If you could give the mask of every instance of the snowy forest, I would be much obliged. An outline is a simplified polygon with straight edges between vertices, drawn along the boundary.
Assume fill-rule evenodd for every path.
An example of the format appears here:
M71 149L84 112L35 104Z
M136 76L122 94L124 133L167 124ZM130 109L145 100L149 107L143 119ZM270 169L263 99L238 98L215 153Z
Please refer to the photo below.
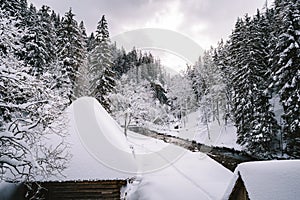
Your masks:
M214 122L234 125L237 129L237 143L241 145L246 152L260 159L289 158L300 158L300 79L300 0L276 0L271 8L258 9L255 16L246 15L238 18L228 41L221 40L217 46L205 51L194 65L188 66L186 71L171 77L161 64L159 58L154 57L151 53L133 48L128 53L110 40L109 25L104 14L99 20L96 31L87 36L84 23L74 20L75 13L71 9L61 16L46 5L38 9L28 4L26 0L1 0L0 27L0 175L2 180L14 178L18 179L31 178L48 174L60 174L65 169L69 156L66 145L63 141L65 136L63 111L76 99L83 96L94 96L125 130L131 125L144 127L155 126L165 127L171 124L184 124L186 115L197 110L201 113L198 123L209 124ZM62 141L57 147L45 142L49 134L54 134Z

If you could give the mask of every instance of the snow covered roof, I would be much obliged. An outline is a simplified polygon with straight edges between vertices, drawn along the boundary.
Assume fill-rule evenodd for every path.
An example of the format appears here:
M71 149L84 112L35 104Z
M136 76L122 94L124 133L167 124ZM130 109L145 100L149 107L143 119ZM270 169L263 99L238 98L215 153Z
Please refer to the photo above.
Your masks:
M278 199L298 199L300 195L300 160L275 160L271 161L258 161L239 164L234 173L234 177L227 191L224 199L228 199L231 192L238 177L238 174L240 174L245 186L249 196L250 200L261 200L270 199L274 200Z
M205 154L200 152L192 152L173 144L164 143L164 141L151 138L129 131L128 134L129 142L134 146L136 158L139 165L140 174L139 175L128 188L127 193L128 199L158 200L180 200L184 199L191 200L218 200L222 198L231 180L233 173ZM177 157L173 155L177 153Z
M78 99L68 108L69 124L69 134L65 140L70 144L70 152L72 156L70 160L68 168L63 173L64 177L50 177L49 181L89 180L101 180L124 179L133 177L136 170L136 162L122 129L98 102L96 99L89 97L83 97Z

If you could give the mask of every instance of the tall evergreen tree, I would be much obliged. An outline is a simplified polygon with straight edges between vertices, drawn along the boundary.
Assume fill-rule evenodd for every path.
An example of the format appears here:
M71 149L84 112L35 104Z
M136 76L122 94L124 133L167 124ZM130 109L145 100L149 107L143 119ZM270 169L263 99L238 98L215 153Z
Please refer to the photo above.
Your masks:
M241 29L234 30L239 32L234 32L231 43L232 66L234 66L233 81L234 92L233 99L233 110L238 132L238 143L245 145L250 152L259 156L266 157L272 152L277 131L278 131L278 126L273 113L270 109L269 97L264 92L267 83L265 75L268 68L268 50L265 48L268 41L266 37L265 18L258 12L252 21L250 17L246 16ZM238 47L233 39L238 39L234 36L240 36Z
M235 29L232 35L230 43L232 44L230 47L230 53L232 58L231 63L234 69L232 78L233 84L233 110L234 118L237 129L238 138L237 142L243 145L247 144L248 140L251 140L251 136L249 134L251 130L250 124L253 119L253 112L252 107L254 103L253 95L253 84L255 84L251 79L252 72L247 62L249 50L249 47L247 47L250 21L250 17L246 16L245 20L240 19L237 21Z
M95 39L95 47L91 52L89 61L90 65L89 69L90 79L90 95L96 98L102 105L107 111L110 111L110 105L109 100L106 96L111 92L112 92L115 86L115 74L112 70L113 63L112 58L112 53L111 51L109 35L107 22L104 15L103 15L101 19L98 23Z
M78 76L78 71L80 67L84 61L84 47L82 43L82 34L78 26L77 22L74 18L75 15L73 14L71 8L65 15L62 21L60 28L58 32L57 44L58 64L60 74L58 87L62 89L61 95L66 95L71 103L76 97L74 93Z
M227 42L225 45L222 39L218 44L218 45L213 55L213 61L218 69L220 82L222 83L222 91L225 98L225 101L223 109L223 116L226 126L229 121L232 121L232 113L231 115L232 107L232 89L231 91L232 85L231 76L233 70L229 63L229 50L228 52L229 46Z
M87 48L88 52L92 52L90 51L94 49L95 41L95 37L93 31L89 37L88 36L87 44Z
M82 34L80 40L81 38L84 49L83 47L83 61L79 68L79 75L77 80L76 89L76 96L86 96L89 94L88 89L89 85L88 74L88 58L87 45L88 39L86 34L86 30L83 22L82 20L79 26L81 33Z
M270 98L273 97L265 92L269 82L268 72L270 71L269 59L270 61L270 51L268 48L268 44L270 40L269 27L270 26L269 22L265 16L265 14L261 15L259 11L258 11L251 24L250 29L250 35L249 42L251 49L251 54L252 59L248 63L251 68L253 68L252 75L256 83L253 90L254 94L254 119L251 124L251 128L250 132L251 136L251 148L248 149L252 149L258 154L265 154L274 153L275 148L274 142L277 143L276 138L279 128L279 126L275 118L275 116L270 104Z
M284 110L282 117L284 121L284 131L287 142L287 151L289 155L300 157L300 107L299 109L300 102L299 98L300 94L300 32L300 2L296 0L289 1L285 0L281 1L275 1L275 14L276 22L278 25L275 49L272 54L272 62L273 66L272 81L271 87L273 88L279 93L281 102Z
M55 58L56 47L55 49L56 36L55 29L50 17L50 8L46 6L42 6L42 8L37 12L31 3L29 10L29 15L31 15L26 18L27 20L28 33L23 37L22 41L25 47L24 58L25 62L31 69L31 74L40 78L43 74L48 72Z

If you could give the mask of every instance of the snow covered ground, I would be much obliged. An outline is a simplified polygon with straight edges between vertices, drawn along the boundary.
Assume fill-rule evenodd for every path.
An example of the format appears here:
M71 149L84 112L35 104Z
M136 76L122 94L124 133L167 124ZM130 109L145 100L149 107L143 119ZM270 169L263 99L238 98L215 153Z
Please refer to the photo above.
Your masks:
M154 127L150 128L164 134L176 136L185 139L194 140L197 142L213 146L233 148L241 151L242 147L236 143L237 137L237 132L236 128L233 124L229 124L225 125L224 121L220 121L220 124L216 121L208 124L208 127L206 124L200 123L199 117L200 117L199 111L197 111L187 115L183 120L181 127L177 130L172 127L168 126L164 127L165 129Z

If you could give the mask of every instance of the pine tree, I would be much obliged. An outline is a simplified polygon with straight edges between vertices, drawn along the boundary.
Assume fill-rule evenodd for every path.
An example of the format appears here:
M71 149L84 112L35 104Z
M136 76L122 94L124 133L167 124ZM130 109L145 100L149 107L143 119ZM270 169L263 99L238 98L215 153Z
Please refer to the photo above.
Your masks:
M82 96L86 96L89 94L88 89L89 85L88 74L88 61L87 54L88 56L87 47L87 43L88 39L86 33L85 27L83 22L82 20L79 26L82 35L81 36L82 43L84 48L83 49L83 61L79 68L79 75L77 80L76 89L76 95L77 97Z
M89 37L88 36L87 44L87 48L88 52L92 52L90 51L93 50L95 46L95 37L93 31Z
M28 29L28 33L22 38L22 42L25 48L24 57L25 62L31 69L31 74L40 78L43 74L48 72L55 58L56 47L55 49L56 36L55 29L50 17L50 8L46 6L42 6L41 10L37 12L31 3L26 21Z
M76 97L74 93L75 92L76 84L78 76L78 71L80 67L84 61L84 46L82 43L82 34L78 26L77 22L74 18L75 15L73 14L71 8L65 15L65 16L62 20L60 28L58 32L57 44L58 64L60 74L58 87L62 88L61 95L66 95L71 103Z
M299 45L300 41L300 25L299 21L300 17L300 2L295 0L291 1L284 1L275 1L275 14L276 22L278 25L275 49L272 54L273 73L272 74L272 84L269 86L279 93L281 102L284 110L282 117L284 121L284 131L287 143L287 153L292 156L299 157L300 155L300 113L299 108L300 102L299 98L300 94L300 55L299 53L300 49Z
M26 0L1 0L0 8L4 15L4 16L9 17L15 17L18 21L17 27L18 26L21 24L22 24L23 15L27 7L27 3Z
M201 99L204 95L206 88L206 84L204 79L202 75L202 71L203 67L202 59L203 58L199 57L197 62L190 68L188 68L187 73L188 78L191 80L192 84L192 88L195 94L197 104L199 104L199 103Z
M251 133L251 148L248 149L255 149L254 151L258 154L264 154L266 155L272 153L276 150L274 147L274 142L277 143L276 138L279 130L279 126L275 118L275 114L271 108L270 101L271 95L267 94L265 91L269 83L269 78L267 75L270 70L269 63L270 50L268 48L268 44L270 40L269 36L269 23L265 17L265 15L261 15L258 10L256 17L255 15L250 29L250 35L251 37L249 41L252 50L251 54L253 59L249 62L249 66L253 67L253 77L256 82L254 90L255 94L254 98L254 120L252 121L250 135Z
M109 100L106 96L111 92L112 92L115 86L115 74L112 70L113 63L112 58L112 54L110 44L109 34L108 29L107 23L104 14L98 24L96 32L95 41L95 46L90 55L89 63L90 67L89 71L90 77L90 95L96 98L102 105L107 111L110 111L110 104Z
M60 29L61 22L60 15L55 13L54 9L51 13L51 22L53 23L57 33L58 33L59 27Z
M226 97L225 90L225 84L222 82L221 73L219 69L217 64L215 63L213 58L214 54L214 49L209 50L211 51L205 52L203 59L203 67L204 77L207 87L206 95L206 99L210 102L212 120L215 121L216 119L220 125L222 115L225 114Z
M115 43L112 48L113 55L113 59L114 63L112 70L116 73L116 77L117 79L121 78L122 75L127 72L125 69L125 63L127 55L124 48L119 49L115 46L117 45Z
M279 127L276 120L269 101L271 96L266 93L265 90L268 84L269 60L269 54L268 44L270 40L269 35L269 24L266 18L258 12L256 16L251 21L251 17L246 16L244 21L239 20L232 35L230 43L231 64L233 67L232 87L233 85L233 111L238 134L238 143L246 146L248 151L260 157L267 157L274 152L274 143L276 139Z

